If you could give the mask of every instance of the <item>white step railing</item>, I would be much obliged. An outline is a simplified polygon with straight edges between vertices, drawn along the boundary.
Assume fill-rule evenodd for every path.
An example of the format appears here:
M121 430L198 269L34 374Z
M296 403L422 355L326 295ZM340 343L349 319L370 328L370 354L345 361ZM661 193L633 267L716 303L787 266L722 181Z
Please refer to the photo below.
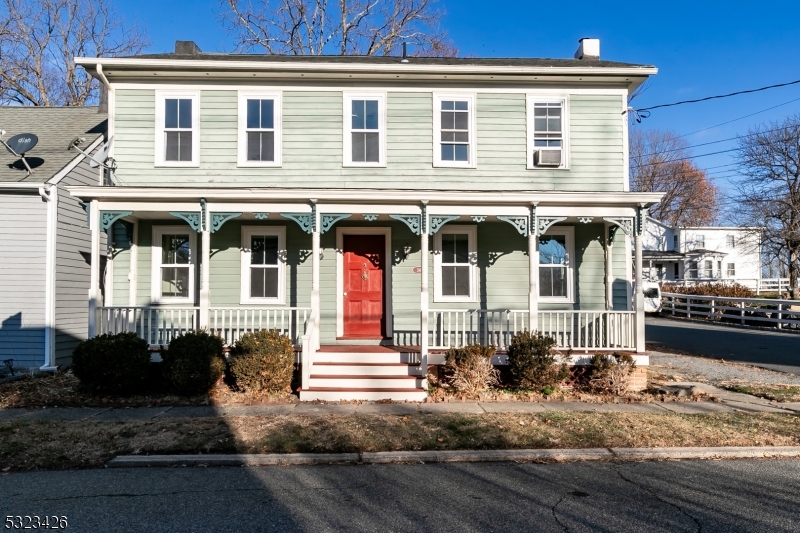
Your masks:
M304 331L300 341L301 347L300 361L301 369L301 388L307 390L310 386L310 377L315 355L319 347L318 311L312 311L309 318L306 322Z
M200 328L199 317L199 307L114 306L100 308L99 333L134 332L153 346L166 345L177 336ZM245 333L267 329L276 330L290 338L295 345L300 344L310 309L295 307L273 308L233 308L211 307L209 311L209 331L222 337L227 345L232 345Z
M124 332L133 332L153 346L166 345L177 336L197 329L199 324L199 307L165 307L143 306L113 306L99 308L99 334L109 333L114 334Z
M559 349L586 350L590 349L635 350L635 311L581 311L568 310L564 311L538 311L537 330L555 339ZM506 350L515 335L529 326L527 310L495 310L473 309L467 310L438 309L429 311L429 344L431 349L445 349L472 344L494 345L498 350Z
M243 334L264 330L276 330L291 339L294 344L299 345L310 309L295 307L273 308L233 308L211 307L209 311L209 330L222 337L227 345L233 345Z
M662 293L662 312L676 316L684 316L688 318L703 318L723 324L727 323L736 324L755 325L780 329L791 328L800 328L800 300L791 300L748 298L740 298L670 293Z
M613 311L568 310L564 311L538 311L538 331L555 339L557 348L562 349L584 350L593 349L622 350L635 350L635 325L636 315L635 311Z

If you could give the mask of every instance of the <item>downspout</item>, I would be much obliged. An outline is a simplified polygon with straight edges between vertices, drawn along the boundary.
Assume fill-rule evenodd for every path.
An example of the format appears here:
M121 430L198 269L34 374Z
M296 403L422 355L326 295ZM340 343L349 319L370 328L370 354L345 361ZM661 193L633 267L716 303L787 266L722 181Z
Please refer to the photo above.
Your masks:
M57 367L55 359L55 279L56 275L55 268L57 221L57 210L58 194L57 187L42 187L38 187L39 194L47 203L46 257L45 268L45 329L44 362L40 369L42 371L55 371Z

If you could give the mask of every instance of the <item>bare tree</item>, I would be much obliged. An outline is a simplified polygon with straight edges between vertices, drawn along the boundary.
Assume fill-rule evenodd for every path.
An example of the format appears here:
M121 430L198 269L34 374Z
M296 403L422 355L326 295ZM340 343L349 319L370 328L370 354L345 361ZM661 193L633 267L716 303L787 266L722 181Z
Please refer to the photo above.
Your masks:
M756 127L740 138L737 157L739 172L742 177L737 182L735 199L739 219L744 225L761 226L763 243L769 255L773 255L779 259L788 274L792 298L798 296L798 276L800 272L800 114L787 118L782 122Z
M125 27L106 0L0 0L0 53L0 103L7 104L46 106L66 105L75 107L97 100L99 83L83 70L75 67L74 56L115 56L137 54L147 45L145 34L134 26Z
M414 46L413 55L443 57L457 55L457 50L439 27L444 12L435 8L435 0L261 0L220 0L224 10L220 16L223 24L234 37L238 51L262 50L270 54L311 55L333 54L346 55L396 55L404 41Z
M670 225L697 226L709 225L716 221L718 214L718 192L716 187L708 178L705 172L694 165L691 161L686 141L673 132L658 130L641 130L633 127L630 132L629 144L630 148L630 182L632 191L650 191L666 193L661 202L650 208L650 215Z

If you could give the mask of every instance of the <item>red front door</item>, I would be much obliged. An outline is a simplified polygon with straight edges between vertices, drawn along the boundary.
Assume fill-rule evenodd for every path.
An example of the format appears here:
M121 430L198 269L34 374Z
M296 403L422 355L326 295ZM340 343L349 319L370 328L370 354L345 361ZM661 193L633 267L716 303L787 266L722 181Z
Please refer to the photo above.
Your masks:
M343 309L344 313L344 336L349 337L382 337L385 330L384 297L385 235L343 235L344 279Z

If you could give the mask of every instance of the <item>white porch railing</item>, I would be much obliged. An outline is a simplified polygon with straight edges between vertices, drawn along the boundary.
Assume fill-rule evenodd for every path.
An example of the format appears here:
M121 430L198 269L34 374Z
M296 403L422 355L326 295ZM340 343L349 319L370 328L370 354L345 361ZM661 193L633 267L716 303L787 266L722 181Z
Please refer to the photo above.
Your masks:
M146 341L151 345L167 345L171 340L180 335L198 328L199 322L199 307L164 307L142 306L114 306L99 308L99 325L98 330L100 334L109 333L133 332Z
M113 306L100 308L99 334L107 333L134 332L153 346L166 345L177 336L200 328L199 317L199 307ZM268 329L274 329L289 337L294 344L300 344L310 309L295 307L273 308L225 308L218 307L209 309L209 319L208 330L223 337L226 345L231 345L245 333Z
M209 322L208 326L210 331L221 336L225 341L226 345L233 345L243 334L263 330L276 330L290 338L295 345L300 344L310 309L297 307L271 308L234 308L213 307L209 309Z
M319 348L318 311L312 311L309 318L306 322L304 332L301 338L301 352L300 356L301 370L301 386L304 390L309 388L311 371L314 360L314 356Z
M778 329L791 328L800 328L800 300L790 300L724 297L697 295L686 295L674 293L662 293L662 312L677 316L685 316L689 318L703 318L722 323L758 325L766 327L774 327Z
M537 330L554 338L559 349L584 350L588 349L635 350L635 311L578 311L568 310L564 311L538 311ZM477 310L436 309L429 311L429 340L431 349L445 349L476 343L496 346L498 350L506 350L512 339L519 332L528 328L528 310Z

